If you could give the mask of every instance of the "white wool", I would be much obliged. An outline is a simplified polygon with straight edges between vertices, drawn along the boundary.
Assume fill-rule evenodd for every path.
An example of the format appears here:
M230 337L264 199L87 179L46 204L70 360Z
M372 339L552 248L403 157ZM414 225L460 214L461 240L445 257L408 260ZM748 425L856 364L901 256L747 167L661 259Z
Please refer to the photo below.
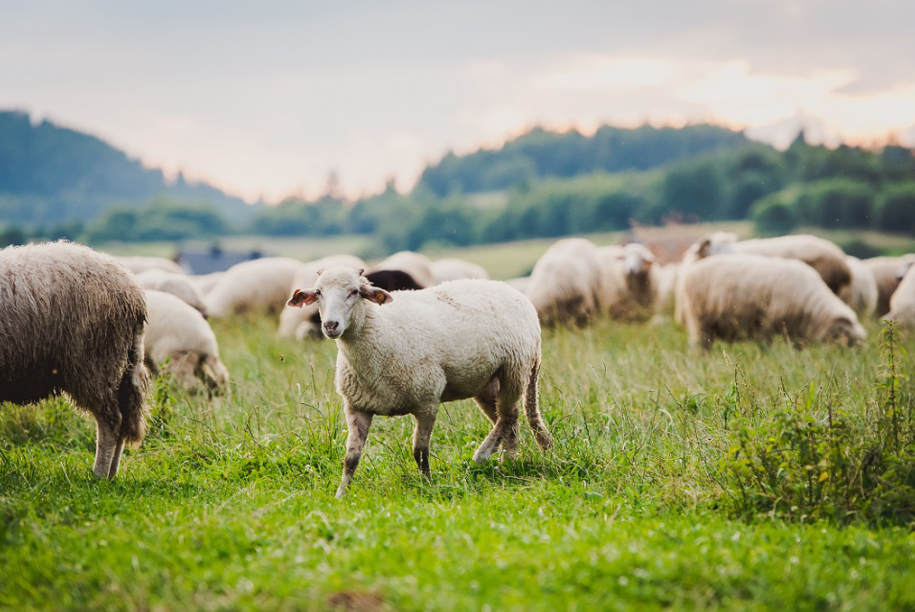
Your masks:
M879 293L875 277L870 267L856 257L847 256L846 260L851 271L851 283L840 292L839 297L853 308L860 317L873 316L877 308Z
M431 266L431 270L435 284L453 280L468 279L489 279L490 277L487 271L481 266L477 264L457 258L444 258L432 262Z
M585 238L567 238L555 242L539 259L532 270L525 294L534 305L543 325L566 324L585 324L598 315L600 307L598 296L601 279L596 246Z
M251 311L258 312L278 313L283 307L287 299L292 280L302 262L295 259L279 257L267 257L239 263L233 266L220 277L215 286L205 297L206 311L210 317L222 317Z
M120 256L116 258L129 270L135 274L139 274L148 270L160 270L177 274L184 274L184 270L174 261L163 257L145 256Z
M896 321L901 324L907 326L915 325L915 265L910 265L890 300L890 311L885 318Z
M172 294L154 290L146 290L148 318L145 340L145 361L154 372L160 372L163 362L170 360L164 369L174 377L177 383L188 390L195 391L223 389L228 384L229 372L220 360L217 340L211 328L200 312Z
M813 235L801 234L741 241L733 244L739 253L760 255L800 260L814 268L834 293L840 294L851 281L851 272L842 249L830 241Z
M597 261L599 269L599 282L597 290L600 311L616 319L629 320L643 320L649 318L654 298L651 269L655 261L655 255L645 246L635 243L631 243L624 246L605 246L596 249Z
M751 255L711 256L691 264L683 275L683 312L691 343L708 348L715 339L730 341L748 338L768 340L779 335L785 335L795 341L813 341L843 340L850 343L864 339L866 335L852 309L834 294L812 268L797 260Z
M877 306L875 312L875 316L882 317L890 311L890 299L898 287L902 278L915 260L915 254L909 254L899 257L877 257L864 260L864 264L871 270L877 284L878 292Z
M155 268L151 268L143 272L136 274L137 280L144 289L161 291L172 294L202 313L206 312L203 294L187 275L170 272Z

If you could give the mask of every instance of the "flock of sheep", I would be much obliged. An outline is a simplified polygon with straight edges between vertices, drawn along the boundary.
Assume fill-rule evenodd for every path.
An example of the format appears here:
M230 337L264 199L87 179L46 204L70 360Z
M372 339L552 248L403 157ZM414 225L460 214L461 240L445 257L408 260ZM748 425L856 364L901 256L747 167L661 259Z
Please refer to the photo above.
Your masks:
M693 244L678 263L662 265L644 244L600 247L581 237L556 241L537 262L529 277L493 282L483 268L455 258L433 261L418 253L400 252L370 267L356 256L338 255L311 262L275 257L251 260L210 276L188 276L171 260L144 257L116 258L67 241L0 250L0 402L30 403L63 391L95 417L98 426L95 476L115 477L123 445L142 441L149 376L164 371L191 392L221 393L230 379L208 319L255 311L278 317L278 336L302 340L323 335L337 341L336 387L344 402L348 433L344 470L337 496L343 496L359 461L374 414L414 416L413 454L420 471L429 474L429 442L440 402L473 398L493 427L473 457L482 463L501 446L509 456L517 450L519 402L541 448L550 449L552 440L539 414L537 392L541 347L541 326L582 326L599 317L640 322L670 312L688 331L691 344L707 348L716 340L769 339L780 335L796 343L831 341L852 345L866 338L858 317L882 317L915 324L915 255L859 261L826 240L807 235L740 241L732 234L716 233Z

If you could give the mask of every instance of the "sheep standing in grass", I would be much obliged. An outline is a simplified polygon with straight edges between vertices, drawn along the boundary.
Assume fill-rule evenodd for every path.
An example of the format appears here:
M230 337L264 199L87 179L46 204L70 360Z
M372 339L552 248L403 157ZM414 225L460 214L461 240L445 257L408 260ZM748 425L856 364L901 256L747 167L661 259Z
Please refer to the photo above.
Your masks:
M688 274L690 267L700 261L713 256L730 255L736 253L734 245L736 241L736 235L723 232L719 232L696 242L687 249L677 269L673 290L675 311L674 317L676 322L682 324L686 323L684 308L687 298L685 292L685 279Z
M293 338L300 340L310 337L321 337L321 331L320 320L317 303L299 308L286 307L281 311L278 332L279 337ZM360 258L350 255L335 255L301 264L294 275L291 286L287 289L286 298L299 287L309 287L313 286L319 275L320 270L327 267L340 266L358 268L362 268L366 265Z
M200 312L172 294L154 290L146 290L148 321L145 339L145 361L152 372L157 374L163 369L174 377L177 384L192 392L218 393L224 390L229 380L228 370L220 360L217 340L211 328Z
M413 439L413 456L422 474L429 475L429 445L440 402L473 398L494 426L473 457L479 464L485 461L501 444L509 456L517 452L518 401L523 394L527 418L541 449L549 449L553 441L539 414L537 390L541 345L540 328L534 308L523 295L501 282L482 280L459 280L418 291L389 293L370 285L357 269L336 267L323 270L313 289L296 291L289 301L290 307L318 303L324 335L337 341L336 387L343 399L348 432L344 470L337 496L343 497L358 465L373 416L413 415L416 421Z
M222 317L249 312L264 312L275 314L280 312L288 296L293 277L303 262L294 259L279 257L268 257L242 262L233 266L220 277L215 285L205 297L206 312L212 317Z
M600 312L599 292L601 283L597 247L588 240L581 238L569 238L556 241L536 262L524 293L533 304L542 323L547 326L559 324L569 324L586 325Z
M853 310L833 293L811 267L796 260L750 255L728 255L705 258L690 265L683 280L684 314L691 344L709 348L714 340L734 341L744 339L768 340L783 334L792 340L818 342L836 340L851 344L864 339L866 335Z
M149 376L143 362L144 332L147 310L143 291L129 271L115 259L83 246L65 242L13 247L0 251L0 400L23 404L35 402L65 391L76 406L91 413L97 422L97 444L94 473L100 479L117 475L123 445L141 442L145 427L145 405Z
M655 260L654 254L642 244L631 243L624 246L607 246L597 248L598 264L600 268L600 281L599 298L601 311L613 318L628 321L636 321L645 320L651 316L654 299L654 291L652 283L651 268Z

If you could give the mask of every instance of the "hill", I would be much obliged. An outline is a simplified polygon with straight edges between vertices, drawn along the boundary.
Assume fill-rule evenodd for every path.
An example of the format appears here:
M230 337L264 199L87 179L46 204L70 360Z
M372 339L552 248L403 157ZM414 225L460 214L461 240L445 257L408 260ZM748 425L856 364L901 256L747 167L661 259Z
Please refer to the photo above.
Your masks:
M1 111L0 116L0 222L29 226L46 226L70 222L89 222L114 205L130 208L142 206L158 196L174 200L210 203L229 219L245 222L253 213L252 208L239 198L232 197L209 185L188 183L180 176L176 182L168 183L160 170L144 167L142 163L96 137L44 121L33 123L27 113L15 111Z

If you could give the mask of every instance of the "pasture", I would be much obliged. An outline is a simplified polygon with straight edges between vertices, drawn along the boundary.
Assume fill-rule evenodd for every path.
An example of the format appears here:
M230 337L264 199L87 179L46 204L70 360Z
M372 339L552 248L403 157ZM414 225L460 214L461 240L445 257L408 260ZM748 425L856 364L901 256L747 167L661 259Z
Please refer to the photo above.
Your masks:
M869 324L869 346L856 350L828 347L791 348L786 343L718 345L707 355L689 351L684 331L669 321L638 326L603 321L588 329L549 331L544 335L540 406L557 444L549 456L541 453L524 425L520 458L476 466L470 458L489 426L472 401L444 404L432 438L431 481L420 477L410 451L411 419L376 419L348 498L335 500L345 440L340 401L333 388L334 342L279 341L272 319L238 318L212 322L233 378L231 396L212 400L182 394L160 379L154 386L148 436L140 449L126 452L119 478L105 483L90 476L95 434L91 422L59 399L33 407L0 406L0 609L19 610L453 610L732 609L853 610L914 609L915 536L908 527L879 522L833 521L785 511L776 513L741 511L737 489L725 466L739 431L756 431L774 422L777 409L802 411L819 422L838 409L862 425L878 407L885 366L876 323ZM902 371L912 371L912 335L903 337ZM910 403L910 381L901 377L899 392Z

